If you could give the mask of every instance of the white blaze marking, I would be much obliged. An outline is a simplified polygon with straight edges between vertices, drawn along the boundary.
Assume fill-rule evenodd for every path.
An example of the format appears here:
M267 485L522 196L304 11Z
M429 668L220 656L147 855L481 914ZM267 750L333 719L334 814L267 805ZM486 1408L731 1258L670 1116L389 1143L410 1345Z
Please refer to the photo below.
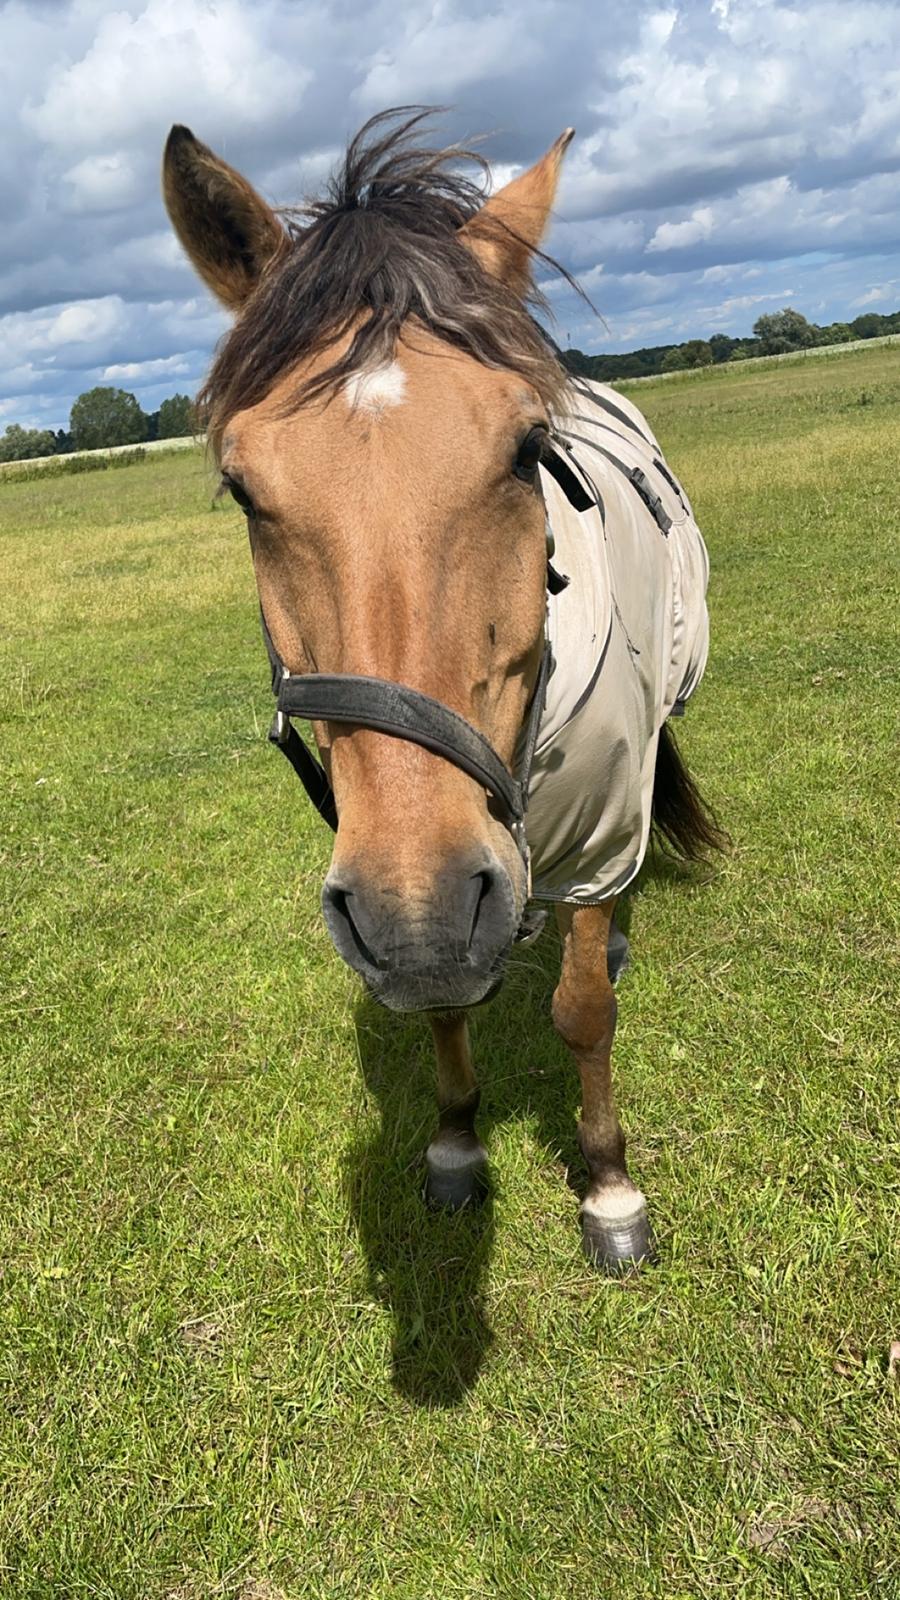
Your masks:
M354 374L345 382L344 390L350 409L359 409L373 416L379 416L388 408L400 405L405 398L406 386L406 377L398 361L394 360L389 364L370 370L364 370Z

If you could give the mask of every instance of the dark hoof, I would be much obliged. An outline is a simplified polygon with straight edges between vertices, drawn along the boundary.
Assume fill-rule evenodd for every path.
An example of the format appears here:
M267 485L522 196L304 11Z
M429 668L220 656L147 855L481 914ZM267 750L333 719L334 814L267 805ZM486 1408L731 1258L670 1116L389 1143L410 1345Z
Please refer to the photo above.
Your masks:
M607 967L610 984L615 984L619 977L631 966L630 948L628 939L613 921L610 927L607 948Z
M656 1260L656 1247L646 1208L642 1206L639 1210L620 1219L602 1219L585 1211L582 1212L582 1242L585 1255L592 1264L610 1276L622 1276L644 1264Z
M477 1140L434 1140L426 1152L426 1171L425 1198L428 1205L436 1209L460 1210L466 1207L474 1208L482 1202L487 1192L487 1157L484 1149Z

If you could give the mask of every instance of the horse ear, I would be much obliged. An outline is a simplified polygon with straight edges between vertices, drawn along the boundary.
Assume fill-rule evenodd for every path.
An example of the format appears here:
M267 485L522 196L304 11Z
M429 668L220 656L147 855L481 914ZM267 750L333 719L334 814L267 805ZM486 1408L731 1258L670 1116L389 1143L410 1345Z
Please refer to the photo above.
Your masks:
M287 236L274 212L243 177L195 137L186 126L173 126L165 147L162 179L164 200L176 234L198 274L229 310L238 311L255 287L264 268L282 248Z
M567 128L538 162L495 193L463 228L460 233L487 271L518 293L525 293L529 287L532 250L538 246L546 228L556 192L562 159L574 135L574 128Z

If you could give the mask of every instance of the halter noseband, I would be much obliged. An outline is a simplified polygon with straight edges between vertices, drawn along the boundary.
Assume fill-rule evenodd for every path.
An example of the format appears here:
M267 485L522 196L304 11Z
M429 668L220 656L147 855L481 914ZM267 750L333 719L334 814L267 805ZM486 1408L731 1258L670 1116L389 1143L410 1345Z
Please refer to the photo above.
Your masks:
M513 775L483 734L459 714L440 701L407 686L376 677L348 674L291 674L278 657L262 612L262 630L272 669L272 687L278 704L268 737L286 754L318 812L334 831L338 821L333 790L323 767L294 729L290 717L357 725L416 743L461 769L487 791L501 820L508 826L527 865L527 849L524 826L530 771L538 735L552 659L549 644L545 643L528 711L518 775Z

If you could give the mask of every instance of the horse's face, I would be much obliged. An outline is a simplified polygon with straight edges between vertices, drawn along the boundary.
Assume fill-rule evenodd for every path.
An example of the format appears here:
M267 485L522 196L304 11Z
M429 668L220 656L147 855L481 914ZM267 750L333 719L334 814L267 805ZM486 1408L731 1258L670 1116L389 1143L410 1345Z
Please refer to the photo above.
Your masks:
M447 704L485 734L510 768L541 651L546 559L543 506L537 481L537 456L549 421L544 404L528 383L421 339L400 348L392 365L351 380L327 403L284 416L281 391L229 421L220 451L223 474L245 503L261 603L278 653L291 671L372 675L410 686ZM326 923L339 951L385 1003L400 1008L468 1005L491 989L519 924L526 893L524 862L506 826L491 815L483 789L449 762L409 742L360 728L319 724L314 730L335 791L340 823L323 897Z
M304 362L302 353L255 404L231 409L216 439L224 480L246 510L260 601L277 651L290 671L369 675L407 685L448 705L483 733L510 769L541 655L546 563L543 504L536 473L540 445L549 424L546 404L527 378L486 364L435 337L417 321L404 327L392 360L359 370L312 403L290 407L299 382L332 363L347 348L353 329ZM454 1009L477 1003L495 987L520 921L528 889L519 847L477 783L449 762L408 741L336 722L313 729L335 793L340 824L323 895L324 916L337 949L382 1002L395 1009ZM238 311L253 292L252 262L285 248L279 224L249 187L183 130L170 144L165 171L166 200L180 236L203 277ZM488 203L516 233L464 245L518 288L527 280L527 241L536 242L548 212L565 137L543 161Z

